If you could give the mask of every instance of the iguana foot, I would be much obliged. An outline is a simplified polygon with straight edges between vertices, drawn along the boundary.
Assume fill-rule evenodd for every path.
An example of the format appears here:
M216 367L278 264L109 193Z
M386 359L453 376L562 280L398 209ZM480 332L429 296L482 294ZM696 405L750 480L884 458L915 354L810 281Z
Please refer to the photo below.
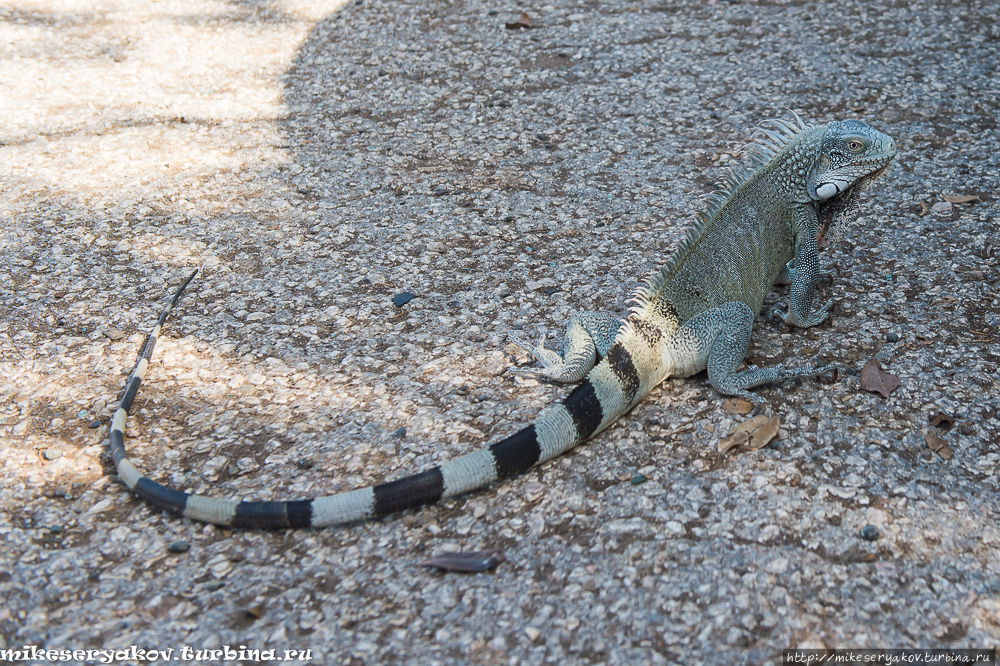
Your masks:
M518 374L528 374L551 380L566 383L572 383L582 380L593 366L595 353L590 352L588 360L576 359L576 362L569 362L560 354L544 347L545 335L541 336L538 345L533 347L515 335L509 332L508 339L526 351L540 363L542 367L512 367L511 372Z
M525 374L537 374L546 375L549 368L562 363L562 358L555 352L544 347L545 335L543 334L536 346L531 345L515 334L509 331L508 339L515 344L525 350L531 359L540 363L542 367L512 367L510 371Z
M791 307L787 313L779 311L776 313L786 325L804 328L812 327L821 323L828 317L829 311L835 301L831 298L827 303L804 318L791 311Z

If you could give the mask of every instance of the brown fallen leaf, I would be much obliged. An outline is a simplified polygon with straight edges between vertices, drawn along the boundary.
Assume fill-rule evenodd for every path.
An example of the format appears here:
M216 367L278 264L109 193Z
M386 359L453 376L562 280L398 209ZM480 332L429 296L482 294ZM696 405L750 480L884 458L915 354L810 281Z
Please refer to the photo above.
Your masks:
M532 19L530 17L527 13L521 12L519 17L516 21L510 22L506 22L505 25L506 29L510 30L525 29L529 29L533 27Z
M928 431L924 436L929 449L944 459L949 461L953 456L953 451L948 444L947 441L933 433Z
M780 420L778 416L767 417L763 415L757 415L738 425L725 437L720 440L718 446L719 453L724 453L737 446L745 444L750 448L755 450L766 446L778 433L780 426Z
M732 414L746 414L753 410L753 404L745 399L738 398L724 400L722 407L725 412Z
M504 553L498 549L488 549L480 551L451 553L445 553L420 562L417 566L433 566L443 570L466 573L473 573L485 571L494 568L506 560Z
M930 425L937 427L943 424L946 429L955 424L955 417L944 413L936 413L929 416Z
M861 384L863 389L872 392L877 392L888 398L890 393L900 386L900 382L897 376L883 370L879 361L873 358L868 360L863 367L861 373Z
M780 418L777 416L773 416L751 433L749 447L754 450L762 448L768 444L778 435L780 427Z
M924 200L919 202L921 209L919 216L923 216L930 212L930 208Z
M943 199L951 203L964 203L979 202L978 196L972 195L942 195Z

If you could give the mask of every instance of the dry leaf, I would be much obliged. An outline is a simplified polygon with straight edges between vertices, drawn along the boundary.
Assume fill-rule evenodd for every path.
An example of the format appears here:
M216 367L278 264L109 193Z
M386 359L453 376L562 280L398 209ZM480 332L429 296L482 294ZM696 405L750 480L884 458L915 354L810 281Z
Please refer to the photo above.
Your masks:
M759 449L767 445L778 433L780 426L780 419L776 415L769 418L763 415L757 415L740 424L725 437L721 439L718 445L718 453L725 453L729 450L739 445L746 444L752 449Z
M747 414L753 410L753 404L745 399L739 398L734 398L732 399L726 399L723 403L722 407L725 412L732 414Z
M944 424L945 429L955 424L955 418L949 414L941 413L937 413L929 416L930 425L937 427Z
M528 14L524 12L521 12L517 21L504 23L507 30L525 29L529 29L533 27L532 20Z
M963 203L978 202L979 198L974 195L942 195L942 198L946 201L952 203Z
M921 216L925 215L930 212L930 208L925 201L920 201L919 204L921 208L921 210L919 214L919 216Z
M946 440L928 431L924 436L929 449L944 459L949 461L953 456L953 452Z
M882 369L880 362L876 359L869 359L862 368L861 375L861 384L863 389L872 392L877 392L888 398L890 393L900 386L900 381L896 376Z
M473 573L485 571L494 568L507 559L500 549L488 549L483 551L448 553L441 554L419 563L418 566L433 566L443 570L466 573Z

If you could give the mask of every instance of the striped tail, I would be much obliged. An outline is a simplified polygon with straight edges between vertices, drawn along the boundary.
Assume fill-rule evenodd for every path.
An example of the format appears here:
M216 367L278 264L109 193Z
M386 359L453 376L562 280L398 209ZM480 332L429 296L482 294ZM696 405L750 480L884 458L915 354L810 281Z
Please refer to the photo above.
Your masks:
M626 412L660 380L655 371L641 373L649 379L643 381L632 359L649 359L648 349L628 349L638 344L638 338L631 337L612 346L607 355L569 395L563 402L550 408L530 425L509 437L487 447L456 458L430 470L395 481L312 500L251 502L216 499L182 492L157 483L142 474L128 459L124 444L124 433L128 414L145 373L160 329L186 287L196 275L196 270L178 289L145 342L138 360L127 381L119 409L115 412L110 429L110 450L120 477L127 487L140 497L165 510L199 521L225 526L255 528L321 527L380 517L395 512L418 507L484 487L496 480L520 474L538 464L556 457L601 431Z

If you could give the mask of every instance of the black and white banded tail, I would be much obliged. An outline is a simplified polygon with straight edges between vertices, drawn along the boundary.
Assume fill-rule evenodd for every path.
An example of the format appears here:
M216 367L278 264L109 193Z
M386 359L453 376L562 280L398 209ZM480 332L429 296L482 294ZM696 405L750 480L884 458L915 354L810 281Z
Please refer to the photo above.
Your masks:
M127 380L119 408L115 412L110 429L110 449L120 478L131 491L160 508L196 520L224 526L258 528L320 527L380 517L391 513L421 506L483 487L496 480L516 475L565 452L603 429L631 408L659 379L635 365L633 359L648 358L648 354L635 354L635 337L613 344L607 355L569 395L563 402L552 407L527 427L505 439L421 473L379 485L310 500L250 502L218 499L190 494L167 487L144 476L128 459L124 443L124 435L128 414L147 369L159 333L168 316L195 275L196 270L179 287L145 341L136 364Z

